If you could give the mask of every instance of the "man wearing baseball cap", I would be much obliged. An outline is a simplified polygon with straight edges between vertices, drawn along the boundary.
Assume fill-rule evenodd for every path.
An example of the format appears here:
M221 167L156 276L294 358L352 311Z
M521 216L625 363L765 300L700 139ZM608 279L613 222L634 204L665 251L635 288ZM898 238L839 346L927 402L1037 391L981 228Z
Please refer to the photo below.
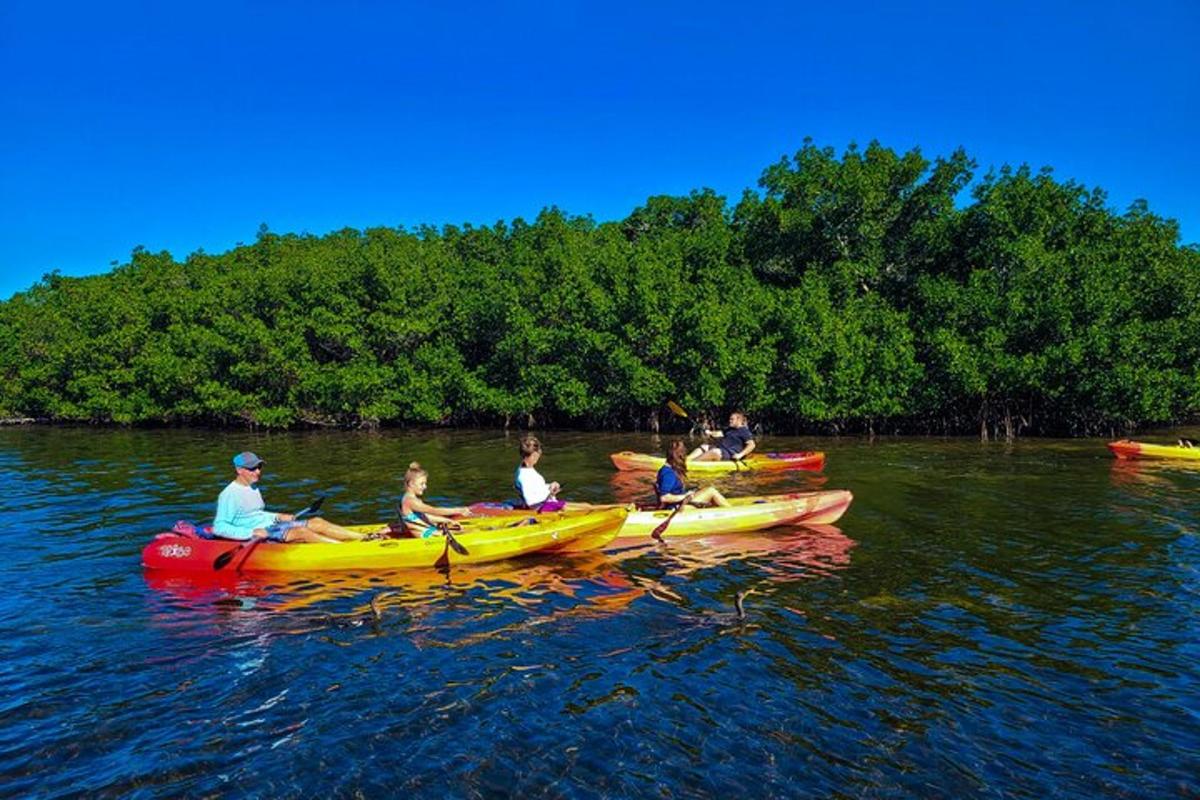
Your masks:
M297 520L291 514L267 512L260 491L255 486L261 476L264 461L253 452L245 451L233 456L236 477L219 495L213 527L214 534L223 538L239 540L262 538L275 542L341 542L363 539L363 534L356 533L317 517L302 521Z

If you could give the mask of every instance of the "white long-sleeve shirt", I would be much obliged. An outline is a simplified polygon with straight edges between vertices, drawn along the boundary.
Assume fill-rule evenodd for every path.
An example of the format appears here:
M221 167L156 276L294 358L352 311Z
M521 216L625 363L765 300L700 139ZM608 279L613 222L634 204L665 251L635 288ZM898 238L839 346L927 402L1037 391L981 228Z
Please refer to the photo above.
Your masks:
M522 465L517 468L514 479L515 486L522 500L527 507L537 506L547 500L550 496L549 486L542 476L534 468Z

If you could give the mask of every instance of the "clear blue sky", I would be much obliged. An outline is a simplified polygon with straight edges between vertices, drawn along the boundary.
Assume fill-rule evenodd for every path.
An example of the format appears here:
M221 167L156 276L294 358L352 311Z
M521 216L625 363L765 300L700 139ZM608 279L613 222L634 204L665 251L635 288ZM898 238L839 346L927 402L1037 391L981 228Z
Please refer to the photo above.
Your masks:
M928 157L962 146L985 168L1006 163L1054 166L1057 177L1107 189L1115 209L1145 197L1154 212L1180 221L1184 242L1200 242L1200 3L1048 2L844 4L689 2L486 4L351 2L62 3L3 0L0 11L0 300L56 269L73 276L104 271L138 244L182 258L199 247L213 253L254 238L260 222L279 232L323 233L343 227L490 222L533 216L547 204L603 220L622 218L649 196L709 186L735 200L771 162L798 149L806 135L838 149L876 139L898 151L919 145Z

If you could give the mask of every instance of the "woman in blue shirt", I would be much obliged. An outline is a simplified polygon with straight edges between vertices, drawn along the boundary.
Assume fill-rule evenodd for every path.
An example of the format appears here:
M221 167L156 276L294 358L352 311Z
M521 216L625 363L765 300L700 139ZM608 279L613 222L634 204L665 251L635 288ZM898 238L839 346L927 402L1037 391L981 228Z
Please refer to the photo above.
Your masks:
M683 502L690 506L695 505L728 507L730 503L716 488L711 486L693 491L690 498L685 483L687 476L686 458L688 449L681 439L671 440L666 453L666 462L657 474L655 488L661 507L672 508Z

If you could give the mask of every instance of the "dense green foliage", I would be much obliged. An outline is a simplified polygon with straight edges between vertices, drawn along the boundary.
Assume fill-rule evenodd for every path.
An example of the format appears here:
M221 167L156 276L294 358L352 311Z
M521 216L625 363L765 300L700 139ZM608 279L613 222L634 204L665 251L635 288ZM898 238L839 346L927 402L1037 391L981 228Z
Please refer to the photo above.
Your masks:
M218 255L195 253L182 262L140 248L109 275L77 279L54 274L0 306L0 414L95 422L192 422L265 426L417 424L653 425L667 398L699 411L739 406L778 430L1092 433L1172 421L1200 410L1200 250L1180 245L1177 226L1137 204L1122 216L1107 208L1105 194L1020 167L976 178L964 152L930 162L917 151L901 155L877 144L836 154L808 143L795 155L765 169L758 192L747 191L734 208L710 191L650 199L623 221L601 223L548 208L533 222L444 228L344 230L322 237L260 233L255 243Z

